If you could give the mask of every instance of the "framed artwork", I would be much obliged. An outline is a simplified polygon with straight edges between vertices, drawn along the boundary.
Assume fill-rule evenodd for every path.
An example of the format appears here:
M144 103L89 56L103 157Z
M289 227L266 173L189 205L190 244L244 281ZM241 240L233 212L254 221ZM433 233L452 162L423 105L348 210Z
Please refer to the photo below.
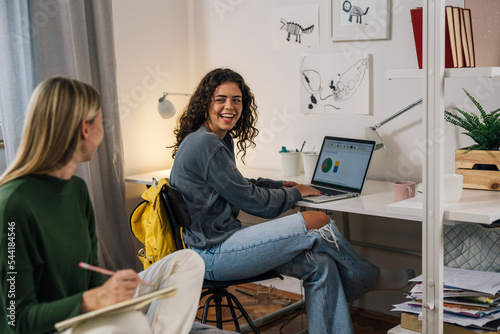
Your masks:
M390 0L331 0L331 39L334 41L352 41L365 40L388 39L390 34Z

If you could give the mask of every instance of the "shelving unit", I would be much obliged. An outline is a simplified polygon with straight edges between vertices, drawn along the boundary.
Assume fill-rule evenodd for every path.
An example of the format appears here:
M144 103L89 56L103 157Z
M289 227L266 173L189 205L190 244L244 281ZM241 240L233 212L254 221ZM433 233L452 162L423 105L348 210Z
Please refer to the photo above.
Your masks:
M421 79L423 83L423 103L425 110L423 120L425 127L425 135L428 143L433 143L432 147L427 147L425 164L423 168L423 181L424 187L422 237L423 242L422 249L423 295L423 333L428 334L443 334L443 315L442 311L443 299L442 287L443 277L443 228L444 224L442 190L443 160L443 143L435 140L435 129L443 129L443 118L442 114L444 99L444 87L446 78L474 78L485 77L489 78L500 76L500 67L456 68L444 68L444 0L435 1L424 1L423 12L423 69L399 70L390 70L386 72L386 79ZM415 334L416 332L398 326L387 332L391 334Z
M446 68L444 72L444 78L478 78L483 77L490 78L500 76L500 67L476 67L474 68ZM404 69L402 70L388 70L386 73L386 78L390 80L395 79L423 79L423 70L419 69L412 69L408 70Z

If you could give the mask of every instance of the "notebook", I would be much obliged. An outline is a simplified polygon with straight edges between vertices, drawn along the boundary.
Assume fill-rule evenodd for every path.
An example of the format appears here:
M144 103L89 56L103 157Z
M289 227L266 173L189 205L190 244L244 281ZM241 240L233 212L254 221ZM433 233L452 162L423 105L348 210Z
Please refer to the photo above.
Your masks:
M310 186L322 191L322 195L318 196L309 196L302 199L304 201L318 203L346 198L354 197L360 195L364 184L376 141L325 136L319 155L317 163L312 177Z
M77 316L62 321L55 324L55 328L59 333L71 327L77 326L83 322L97 317L116 314L116 313L134 310L139 310L148 305L157 299L171 297L177 293L177 286L171 286L169 287L154 291L147 294L143 295L118 303L96 310L81 314Z

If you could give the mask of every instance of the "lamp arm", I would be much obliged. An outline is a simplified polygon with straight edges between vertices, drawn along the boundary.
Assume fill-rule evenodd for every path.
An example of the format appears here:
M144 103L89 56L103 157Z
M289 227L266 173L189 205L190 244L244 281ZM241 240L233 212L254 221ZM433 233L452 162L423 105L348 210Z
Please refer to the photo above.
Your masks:
M160 97L158 102L163 102L164 99L166 99L167 95L174 95L185 96L189 96L192 94L182 93L170 93L164 92L162 97Z
M383 125L388 122L407 111L412 108L422 103L422 101L424 100L420 99L418 100L404 108L392 115L385 119L379 123L375 124L376 125L369 127L374 131L379 128Z

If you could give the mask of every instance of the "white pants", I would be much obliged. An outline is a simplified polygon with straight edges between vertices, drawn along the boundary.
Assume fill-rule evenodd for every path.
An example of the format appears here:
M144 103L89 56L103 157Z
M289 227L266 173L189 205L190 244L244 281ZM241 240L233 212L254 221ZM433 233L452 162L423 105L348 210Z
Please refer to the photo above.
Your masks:
M123 334L128 333L139 334L165 334L170 333L174 334L189 333L193 325L198 306L205 269L204 262L198 254L190 250L182 250L172 253L138 274L144 280L151 282L153 286L140 285L136 293L137 296L145 294L156 290L174 285L178 290L174 296L157 300L150 305L145 315L139 311L132 311L99 318L88 321L75 328L65 331L64 334Z

